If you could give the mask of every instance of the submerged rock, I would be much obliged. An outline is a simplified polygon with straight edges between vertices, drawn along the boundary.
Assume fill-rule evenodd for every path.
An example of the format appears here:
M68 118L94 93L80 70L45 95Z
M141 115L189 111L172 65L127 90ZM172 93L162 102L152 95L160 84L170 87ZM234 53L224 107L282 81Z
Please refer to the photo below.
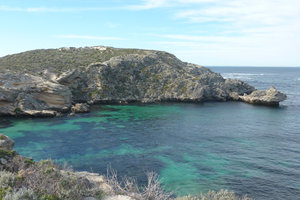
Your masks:
M279 102L286 100L287 96L283 93L278 91L274 86L272 86L268 89L266 90L258 90L254 91L250 94L249 95L245 94L242 96L240 96L240 99L245 102L253 104L257 104L274 106L278 106L279 104Z

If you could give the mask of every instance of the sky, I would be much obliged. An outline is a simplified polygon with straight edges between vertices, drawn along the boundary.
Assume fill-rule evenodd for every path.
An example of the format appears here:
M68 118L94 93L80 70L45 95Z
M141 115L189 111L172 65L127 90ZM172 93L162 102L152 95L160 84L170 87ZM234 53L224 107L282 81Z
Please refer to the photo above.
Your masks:
M167 51L174 54L183 61L190 62L206 66L300 66L300 0L0 0L0 56L16 53L28 50L47 48L96 46L100 45L124 48L132 48L153 49Z

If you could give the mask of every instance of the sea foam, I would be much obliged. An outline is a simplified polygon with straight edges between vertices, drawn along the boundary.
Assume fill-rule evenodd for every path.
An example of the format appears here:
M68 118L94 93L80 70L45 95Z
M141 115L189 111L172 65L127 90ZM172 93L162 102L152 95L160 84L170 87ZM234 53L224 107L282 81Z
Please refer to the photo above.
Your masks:
M263 76L266 74L260 73L260 74L244 73L223 73L223 75L222 73L223 77L227 79L228 78L238 79L247 80L253 80L255 76L256 77L259 76Z

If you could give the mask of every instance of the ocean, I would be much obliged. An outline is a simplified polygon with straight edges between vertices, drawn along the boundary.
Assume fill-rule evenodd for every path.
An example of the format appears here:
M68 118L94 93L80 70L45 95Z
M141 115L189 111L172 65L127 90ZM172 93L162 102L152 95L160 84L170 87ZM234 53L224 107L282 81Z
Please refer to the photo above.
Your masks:
M30 156L37 160L51 158L61 164L66 163L70 165L76 170L83 170L105 174L108 166L116 170L119 176L128 176L135 177L142 185L146 180L145 172L152 171L159 173L162 186L168 191L172 191L179 196L190 194L195 195L212 190L228 189L235 191L239 195L247 195L252 198L265 200L272 199L300 199L300 68L279 67L275 68L251 67L209 67L214 71L220 73L226 78L236 78L244 81L254 86L258 89L266 89L273 85L279 90L287 93L288 99L280 104L278 108L251 105L239 102L207 102L198 104L184 103L168 103L144 105L140 104L118 105L102 105L92 106L92 113L80 114L73 117L66 117L45 119L26 119L0 118L0 132L13 138L16 142L15 149L24 156Z

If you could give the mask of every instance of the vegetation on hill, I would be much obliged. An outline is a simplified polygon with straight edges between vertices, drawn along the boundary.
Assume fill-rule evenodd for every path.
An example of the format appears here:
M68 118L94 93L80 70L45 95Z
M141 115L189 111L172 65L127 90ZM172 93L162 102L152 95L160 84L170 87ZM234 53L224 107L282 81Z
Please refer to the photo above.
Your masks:
M18 54L8 55L0 58L0 72L7 70L25 72L35 74L43 71L44 70L49 70L55 73L60 73L71 69L75 69L79 68L83 66L87 66L92 63L99 62L104 62L108 60L113 57L122 55L133 54L146 54L150 50L130 49L124 49L108 47L96 47L74 48L70 48L48 49L41 49L23 52Z

